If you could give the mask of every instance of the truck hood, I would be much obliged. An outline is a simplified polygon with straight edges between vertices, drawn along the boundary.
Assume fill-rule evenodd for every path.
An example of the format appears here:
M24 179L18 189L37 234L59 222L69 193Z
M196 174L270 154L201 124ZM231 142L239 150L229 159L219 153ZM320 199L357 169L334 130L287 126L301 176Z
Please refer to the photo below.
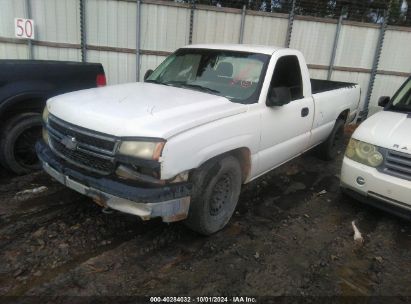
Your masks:
M134 136L168 138L179 133L203 124L247 111L247 106L230 102L227 98L186 89L148 83L131 83L120 85L74 92L54 97L47 102L47 106L50 113L63 120L88 129L121 137Z
M384 111L376 114L365 120L353 134L353 138L376 145L382 147L406 153L411 154L411 116L405 113L392 112L388 111Z

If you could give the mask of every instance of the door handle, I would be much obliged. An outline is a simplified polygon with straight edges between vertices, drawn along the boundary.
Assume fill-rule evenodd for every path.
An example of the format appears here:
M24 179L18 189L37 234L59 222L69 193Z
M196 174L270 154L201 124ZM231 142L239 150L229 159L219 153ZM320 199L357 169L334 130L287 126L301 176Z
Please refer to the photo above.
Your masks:
M305 107L306 108L302 108L301 113L301 117L305 117L308 116L309 112L309 108Z

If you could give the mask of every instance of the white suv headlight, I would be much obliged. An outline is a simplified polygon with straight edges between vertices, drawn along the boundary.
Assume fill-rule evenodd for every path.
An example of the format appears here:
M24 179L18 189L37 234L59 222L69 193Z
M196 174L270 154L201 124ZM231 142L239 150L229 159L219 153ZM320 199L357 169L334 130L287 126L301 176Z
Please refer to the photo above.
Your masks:
M378 147L371 144L367 143L351 138L347 147L345 154L346 157L353 160L371 167L378 167L383 163L384 159L383 155L378 151Z
M118 153L125 156L129 156L149 160L159 160L160 157L165 144L165 141L152 141L148 142L138 141L125 141L120 144L120 147Z
M43 111L42 118L44 123L48 123L49 112L47 106L48 105L46 105Z

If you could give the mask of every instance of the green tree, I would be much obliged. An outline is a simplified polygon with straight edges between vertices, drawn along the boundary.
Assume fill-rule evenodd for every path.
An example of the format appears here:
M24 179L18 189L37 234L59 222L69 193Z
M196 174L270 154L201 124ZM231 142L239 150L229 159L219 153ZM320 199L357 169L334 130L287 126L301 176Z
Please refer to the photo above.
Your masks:
M406 24L411 25L411 2L407 12L402 12L401 9L404 0L296 0L295 12L299 15L305 15L319 17L337 18L342 14L346 19L364 22L368 22L379 23L383 22L385 9L386 11L391 1L391 6L389 24ZM220 5L224 7L242 8L245 4L248 9L257 10L265 9L266 11L286 13L290 12L292 6L293 0L174 0L174 1L190 3L194 2L198 4L213 5Z

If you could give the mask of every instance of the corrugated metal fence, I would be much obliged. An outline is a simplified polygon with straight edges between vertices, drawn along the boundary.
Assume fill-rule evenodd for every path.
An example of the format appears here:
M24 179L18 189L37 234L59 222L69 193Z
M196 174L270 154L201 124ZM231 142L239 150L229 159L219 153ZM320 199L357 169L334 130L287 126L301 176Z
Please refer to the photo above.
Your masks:
M241 43L286 46L287 31L291 30L290 47L301 50L307 59L312 77L326 79L332 64L330 79L335 80L357 82L362 86L363 105L370 85L370 76L374 66L376 75L370 98L370 113L379 110L376 105L378 97L382 95L391 95L411 73L411 28L407 27L388 26L384 32L381 25L342 20L339 27L339 20L304 16L296 16L290 30L289 14L270 13L257 11L246 11L245 15L241 9L226 8L198 5L194 7L188 4L164 1L142 0L138 6L136 0L0 0L0 58L37 59L66 60L80 61L82 57L81 22L80 6L83 1L84 12L85 48L87 61L103 63L110 84L136 81L138 73L141 80L147 69L154 68L171 52L180 47L190 43ZM26 41L14 39L14 17L23 17L34 19L36 40L29 46ZM382 33L385 33L379 62L375 60L376 52L379 48L378 42ZM141 62L137 70L137 56ZM139 52L135 52L139 44Z

